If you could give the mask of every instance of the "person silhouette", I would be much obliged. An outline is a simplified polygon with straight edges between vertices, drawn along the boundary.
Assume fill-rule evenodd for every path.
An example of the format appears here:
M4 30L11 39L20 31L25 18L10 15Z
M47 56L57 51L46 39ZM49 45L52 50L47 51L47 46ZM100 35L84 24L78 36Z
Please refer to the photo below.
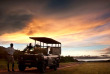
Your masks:
M33 48L32 44L30 42L28 48L29 50Z
M30 53L30 51L33 47L31 43L29 43L29 46L27 48L27 52Z
M10 71L9 66L10 62L12 65L12 71L14 71L14 58L13 53L14 55L15 49L13 47L13 42L12 44L11 42L10 47L7 48L7 54L8 52L7 58L8 62L7 63L8 71Z

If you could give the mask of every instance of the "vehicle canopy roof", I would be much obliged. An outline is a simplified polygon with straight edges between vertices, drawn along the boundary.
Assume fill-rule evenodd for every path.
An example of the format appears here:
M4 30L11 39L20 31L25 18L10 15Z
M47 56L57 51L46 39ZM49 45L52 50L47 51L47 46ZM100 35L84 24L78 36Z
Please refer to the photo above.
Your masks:
M36 40L44 43L51 44L61 44L61 43L51 38L43 37L29 37L32 39L36 41Z

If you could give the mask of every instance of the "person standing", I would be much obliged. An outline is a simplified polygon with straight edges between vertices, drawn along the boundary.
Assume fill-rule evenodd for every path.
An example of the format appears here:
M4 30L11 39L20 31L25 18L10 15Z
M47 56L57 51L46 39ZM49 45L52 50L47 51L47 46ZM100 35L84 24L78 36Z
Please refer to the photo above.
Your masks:
M10 62L12 65L12 71L14 71L14 58L13 53L14 55L15 49L13 47L13 42L12 44L11 42L10 47L7 48L7 54L8 52L7 59L8 60L7 63L8 71L10 71L9 66Z

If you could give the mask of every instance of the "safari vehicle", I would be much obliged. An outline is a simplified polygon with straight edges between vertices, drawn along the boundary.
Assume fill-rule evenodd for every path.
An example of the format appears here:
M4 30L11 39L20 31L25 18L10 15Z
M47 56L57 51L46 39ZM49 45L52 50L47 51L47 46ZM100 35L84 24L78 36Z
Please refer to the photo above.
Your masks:
M24 71L26 67L30 67L28 68L34 67L38 68L40 72L45 72L46 67L49 67L51 69L57 70L57 69L59 66L60 61L61 47L61 43L53 39L44 37L31 37L29 38L35 40L35 46L34 46L31 48L29 50L28 46L29 47L28 45L23 51L23 54L19 56L18 61L18 67L20 71ZM39 46L37 43L36 45L36 42L40 42Z

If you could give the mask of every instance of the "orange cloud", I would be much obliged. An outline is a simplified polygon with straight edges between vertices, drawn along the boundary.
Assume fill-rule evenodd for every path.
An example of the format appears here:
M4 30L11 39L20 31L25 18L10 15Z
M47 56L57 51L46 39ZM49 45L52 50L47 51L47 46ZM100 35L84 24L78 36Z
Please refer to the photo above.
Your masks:
M2 35L1 38L2 41L10 41L18 43L29 43L29 41L33 42L27 37L32 36L41 37L45 36L46 37L51 37L56 39L60 41L65 45L67 45L71 43L76 44L74 45L79 45L79 42L83 44L84 43L85 45L88 41L84 41L86 39L98 36L103 36L101 35L109 34L110 32L110 30L105 30L101 32L95 31L90 31L88 30L93 29L97 27L105 24L109 22L110 20L109 18L105 19L106 20L101 19L97 20L98 19L94 20L94 19L102 15L104 12L103 13L101 12L102 13L97 14L99 13L94 13L77 16L63 19L59 20L60 19L54 19L46 18L48 19L43 18L37 19L38 18L33 18L33 20L28 23L26 27L24 27L24 29L18 31L18 32L7 34ZM89 42L93 42L91 41L89 41Z

